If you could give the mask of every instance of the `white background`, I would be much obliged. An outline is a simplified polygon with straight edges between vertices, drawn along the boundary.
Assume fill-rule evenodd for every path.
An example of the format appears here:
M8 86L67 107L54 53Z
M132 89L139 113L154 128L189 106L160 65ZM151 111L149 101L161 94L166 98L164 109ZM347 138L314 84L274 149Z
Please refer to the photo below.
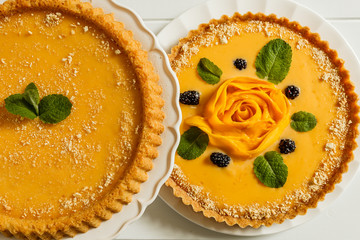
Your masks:
M281 240L313 239L342 240L351 240L360 239L360 174L358 174L350 185L332 205L319 216L312 220L302 225L281 233L265 236L255 237L251 237L252 240L270 240L274 239ZM233 239L251 239L244 237L235 237L218 233L205 229L194 224L179 215L158 198L146 211L142 218L131 225L120 234L117 239ZM306 6L317 12L324 17L335 26L350 44L359 58L360 54L360 0L297 0L295 1ZM205 1L206 0L115 0L135 10L143 19L148 28L156 34L168 23L186 10Z

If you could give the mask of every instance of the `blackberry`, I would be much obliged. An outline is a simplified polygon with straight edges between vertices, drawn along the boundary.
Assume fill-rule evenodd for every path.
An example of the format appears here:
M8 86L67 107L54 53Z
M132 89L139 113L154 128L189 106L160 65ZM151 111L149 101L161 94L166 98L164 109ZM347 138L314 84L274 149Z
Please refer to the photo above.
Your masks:
M291 153L295 151L296 145L295 147L295 142L293 140L289 139L281 139L279 145L279 147L280 153L285 154Z
M297 87L293 85L288 86L285 90L285 94L288 99L294 99L299 96L300 92L300 89Z
M210 160L216 165L219 167L225 167L229 165L231 159L230 158L228 155L218 152L213 152L210 156Z
M237 58L234 62L234 65L237 69L242 70L247 68L247 62L246 60L241 58Z
M192 90L188 91L184 91L186 92L180 94L180 98L179 100L182 104L191 105L197 105L199 104L200 96L199 92Z

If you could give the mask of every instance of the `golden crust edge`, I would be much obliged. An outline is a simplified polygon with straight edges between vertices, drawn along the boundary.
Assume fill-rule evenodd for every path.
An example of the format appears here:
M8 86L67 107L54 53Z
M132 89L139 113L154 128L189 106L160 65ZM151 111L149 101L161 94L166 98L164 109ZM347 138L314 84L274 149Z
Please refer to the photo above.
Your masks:
M237 225L242 228L249 226L257 228L263 225L270 226L275 223L280 224L287 219L293 219L298 215L302 215L306 214L307 210L311 208L316 208L319 201L323 201L326 194L333 191L336 184L341 182L342 176L348 169L348 165L354 158L353 150L357 147L356 138L359 135L358 126L360 119L358 115L359 111L359 107L357 104L358 96L354 91L354 86L350 79L349 71L345 69L343 60L339 58L337 51L330 48L328 42L321 40L320 35L316 33L312 33L308 27L303 27L297 22L292 22L285 17L279 18L274 14L268 15L261 13L254 14L249 12L243 15L236 13L231 17L224 15L219 19L212 19L207 23L200 24L198 29L190 31L187 36L179 40L179 43L171 49L171 53L168 56L171 64L175 60L183 45L189 41L194 37L204 33L210 24L216 25L230 21L245 20L254 20L267 21L284 26L298 33L303 37L322 50L329 57L331 62L338 68L342 84L345 88L345 92L349 99L350 118L352 122L349 129L344 151L343 152L341 165L329 180L324 189L314 197L308 203L298 206L285 214L282 213L273 218L255 220L251 219L237 218L230 216L224 216L213 210L206 209L191 197L187 193L184 189L175 182L171 177L166 181L165 185L172 188L174 196L180 198L185 205L190 205L195 212L201 212L205 217L212 218L218 222L224 222L230 226Z
M64 237L72 237L79 233L83 233L94 227L98 227L102 221L110 219L113 213L119 212L124 204L130 203L132 195L140 192L140 183L147 181L147 172L151 170L153 166L152 160L159 156L156 147L161 146L162 140L160 136L164 129L163 122L165 115L162 109L164 102L161 97L162 89L158 84L159 76L155 73L153 65L150 62L146 51L142 50L140 43L133 39L133 35L131 31L124 29L123 23L115 21L112 14L105 14L101 8L93 8L91 4L77 0L9 0L0 5L0 16L4 16L19 11L35 9L42 9L52 11L59 11L73 15L80 16L96 25L103 30L121 46L123 47L129 58L137 74L138 79L143 97L143 126L140 141L138 145L138 150L131 165L128 168L127 173L111 192L93 206L73 216L67 216L58 218L51 224L37 220L26 220L27 226L22 225L25 222L17 219L6 219L7 221L0 221L0 232L9 237L13 236L20 239L60 239ZM16 227L10 223L20 223Z

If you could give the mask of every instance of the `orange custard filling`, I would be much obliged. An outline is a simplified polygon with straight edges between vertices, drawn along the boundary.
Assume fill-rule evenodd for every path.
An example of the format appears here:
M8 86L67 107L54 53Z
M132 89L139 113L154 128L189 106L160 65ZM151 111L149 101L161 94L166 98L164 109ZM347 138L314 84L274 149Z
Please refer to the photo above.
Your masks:
M290 196L305 189L305 185L312 181L323 159L328 156L329 146L336 146L341 145L341 139L330 135L329 128L333 122L344 114L337 111L339 101L330 84L323 79L324 72L329 71L323 67L326 62L320 51L299 35L286 28L268 24L265 31L265 23L255 22L235 22L237 32L232 32L233 36L224 40L222 36L211 38L202 46L192 49L188 46L183 46L184 51L190 55L184 54L174 67L179 80L181 91L195 90L200 92L200 104L196 106L189 106L181 104L183 122L180 129L181 134L191 126L197 126L209 134L210 142L206 150L199 158L192 160L185 160L176 154L175 161L176 165L175 176L186 179L192 191L201 192L205 197L204 203L214 201L229 205L243 206L255 204L265 205L271 203L279 203ZM255 110L249 115L239 116L235 120L231 119L222 112L220 117L217 110L225 108L230 111L227 100L221 99L221 89L226 85L235 81L243 82L249 79L257 83L259 89L266 85L278 94L280 99L284 97L281 92L289 85L295 85L301 89L300 97L293 100L282 99L279 108L278 114L269 113L268 117L277 123L271 128L270 123L266 121L255 126L249 133L239 131L235 125L241 118L250 118L256 116ZM290 44L292 51L292 61L289 73L281 83L275 86L265 80L261 80L256 76L255 59L260 49L272 39L280 37ZM288 137L296 142L296 148L295 152L283 156L284 162L288 167L288 177L284 186L280 188L269 188L262 184L256 177L253 171L253 162L256 157L268 151L278 151L279 140ZM223 74L218 85L207 84L197 73L196 66L201 58L208 58L222 70ZM289 126L289 118L294 112L304 111L315 114L318 123L314 129L304 133L297 132ZM225 168L219 168L210 161L211 152L224 152L232 158L230 164ZM248 64L246 69L240 71L234 67L233 62L238 57L246 59ZM264 137L263 132L267 127L274 130ZM333 157L339 157L340 153L333 152ZM267 110L257 109L266 115ZM236 31L229 27L229 32ZM217 99L217 105L212 104ZM304 193L303 199L308 198ZM221 117L223 122L218 122Z
M72 112L67 119L55 125L42 123L39 119L29 120L10 114L2 103L0 110L0 137L1 141L0 166L0 212L16 218L55 218L59 216L68 215L86 208L106 194L112 185L116 184L131 161L139 139L138 133L141 128L142 104L136 75L127 56L107 34L95 26L82 19L68 14L52 12L27 12L4 18L0 23L0 97L1 101L12 94L21 93L30 82L34 82L39 89L40 97L54 93L66 95L73 104Z

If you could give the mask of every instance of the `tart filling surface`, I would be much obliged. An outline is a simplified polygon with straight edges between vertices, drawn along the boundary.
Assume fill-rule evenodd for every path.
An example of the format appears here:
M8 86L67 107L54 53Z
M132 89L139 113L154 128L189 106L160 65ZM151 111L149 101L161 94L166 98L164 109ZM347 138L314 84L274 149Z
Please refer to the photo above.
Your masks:
M352 151L356 146L355 139L357 135L358 114L357 97L349 80L348 72L344 69L342 60L338 59L335 51L331 50L326 42L322 42L318 35L310 33L308 29L286 19L258 14L248 14L244 15L236 14L230 18L225 16L219 20L213 20L208 24L201 25L198 30L192 31L172 49L170 60L179 80L181 93L191 90L199 93L199 104L188 105L181 104L183 121L179 130L182 134L195 126L208 136L208 145L203 153L192 160L187 160L181 148L175 158L175 169L166 184L172 187L176 196L181 197L184 203L192 206L195 211L202 211L205 216L233 225L258 227L282 222L288 218L293 218L298 214L304 214L309 207L315 207L341 178L341 174L346 171L348 162L353 158ZM291 47L292 55L289 72L283 80L273 84L270 78L260 79L256 65L257 57L262 48L274 39L281 39ZM255 159L274 151L284 153L284 148L279 144L281 139L288 140L281 144L297 144L287 148L285 154L281 154L287 171L287 179L283 186L269 187L257 176ZM199 67L204 58L211 60L222 72L219 82L215 84L205 81ZM315 116L315 127L305 132L296 131L292 124L295 113L304 111ZM285 90L290 84L301 90L293 99ZM221 152L230 158L217 159L212 154ZM209 65L204 66L214 75L218 73Z
M38 119L32 120L10 114L2 103L0 110L0 136L2 148L0 155L1 166L0 197L0 230L6 234L24 238L38 237L45 239L73 236L78 232L84 232L90 228L98 226L102 220L109 219L113 213L121 210L122 205L131 202L131 195L138 192L140 183L146 180L148 171L152 168L152 159L157 156L156 148L161 142L160 134L163 129L161 122L164 116L161 110L164 101L160 97L161 89L156 83L158 79L146 54L121 23L115 22L112 15L106 15L99 9L92 8L90 4L77 1L67 1L21 1L7 2L0 6L0 85L2 90L0 96L2 100L15 93L22 92L31 81L38 87L41 97L54 93L61 94L69 98L73 106L68 119L56 124L45 124Z

